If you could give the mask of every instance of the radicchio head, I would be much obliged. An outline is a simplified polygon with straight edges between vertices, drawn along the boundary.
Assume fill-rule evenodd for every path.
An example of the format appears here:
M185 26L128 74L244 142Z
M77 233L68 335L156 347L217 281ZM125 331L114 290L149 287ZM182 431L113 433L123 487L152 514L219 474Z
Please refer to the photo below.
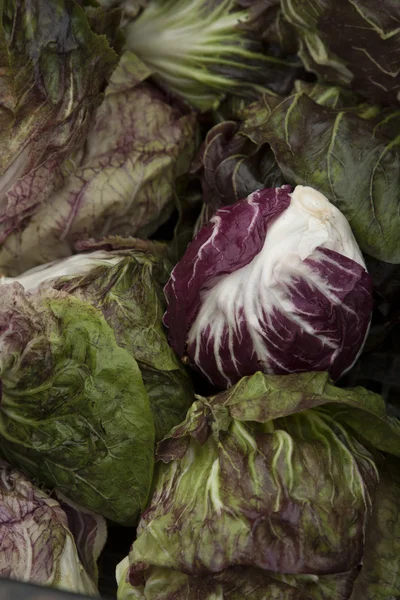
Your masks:
M165 289L168 306L164 321L169 330L169 342L181 358L187 354L190 363L205 375L216 386L229 387L242 377L258 371L279 374L307 371L328 371L335 380L353 365L363 346L370 322L372 307L372 282L346 217L321 194L308 186L297 186L292 193L290 186L285 185L279 188L258 190L239 203L221 208L199 232L173 271Z

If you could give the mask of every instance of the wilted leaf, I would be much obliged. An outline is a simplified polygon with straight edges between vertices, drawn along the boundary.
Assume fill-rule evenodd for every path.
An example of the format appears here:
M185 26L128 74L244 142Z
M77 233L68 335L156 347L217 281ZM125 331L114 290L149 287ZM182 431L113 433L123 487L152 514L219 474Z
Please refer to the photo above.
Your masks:
M72 0L56 0L49 2L42 0L4 0L0 9L0 130L0 244L4 244L24 227L26 220L36 213L40 206L61 183L66 172L68 158L82 145L94 111L100 101L106 80L116 63L116 55L104 37L91 32L84 10ZM15 257L3 256L2 268L15 261Z
M95 122L88 135L83 153L69 165L69 171L57 189L41 206L21 230L9 236L0 251L0 265L3 271L13 275L39 264L70 255L76 243L85 235L98 238L108 235L148 236L169 217L174 207L176 179L187 173L196 144L196 116L169 104L165 95L148 81L151 72L130 52L124 54L108 85L104 100L96 113Z

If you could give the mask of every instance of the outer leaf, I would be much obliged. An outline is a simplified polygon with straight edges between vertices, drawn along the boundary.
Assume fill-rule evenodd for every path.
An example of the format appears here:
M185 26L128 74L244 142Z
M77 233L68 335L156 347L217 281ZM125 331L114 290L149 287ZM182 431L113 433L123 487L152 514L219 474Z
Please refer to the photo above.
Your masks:
M84 153L76 159L62 185L37 212L22 230L8 237L0 253L0 266L10 274L17 274L31 267L71 254L75 243L86 234L98 238L107 235L134 235L145 237L153 233L172 213L175 197L175 184L178 177L187 173L196 143L196 115L169 104L165 95L147 81L151 73L133 54L125 52L112 76L103 102L96 114L96 120L88 136Z
M162 600L204 597L213 592L216 598L238 599L252 593L280 599L349 598L353 580L363 559L365 534L372 508L380 515L385 505L379 499L383 489L374 496L380 463L379 455L368 451L374 444L368 433L355 436L345 424L348 415L355 411L366 416L382 434L392 439L392 447L382 448L399 455L400 426L386 416L384 403L380 397L361 388L347 389L334 388L326 374L316 373L281 377L258 374L241 381L230 389L209 399L199 398L189 411L186 420L159 444L157 468L152 499L139 525L137 538L130 554L130 569L124 574L127 564L119 572L121 600L132 591L133 597ZM393 585L397 585L396 556L394 551L393 560ZM375 543L371 533L368 539L372 547ZM371 532L376 528L373 516L371 523ZM376 552L381 552L378 538ZM245 587L252 583L252 592Z
M295 27L302 40L300 55L306 67L315 72L324 80L348 85L368 98L372 98L378 102L389 104L398 104L400 89L400 9L397 0L383 0L377 3L372 0L311 0L305 3L300 0L282 0L282 7L285 18Z
M229 406L234 417L244 421L250 421L263 422L290 415L306 409L319 407L329 403L349 406L369 412L376 418L386 418L385 405L381 397L361 387L345 389L334 386L328 374L321 372L314 372L282 376L274 375L265 375L259 372L250 377L245 377L232 388L213 397L213 404Z
M269 145L261 137L256 143L245 134L239 123L223 119L223 122L215 126L209 131L192 167L192 172L200 178L203 194L203 200L207 205L203 210L199 225L205 224L216 210L223 205L229 205L244 198L249 194L263 187L278 187L286 182ZM343 108L365 118L371 119L382 113L378 107L362 103L358 95L348 90L319 83L311 84L298 80L295 85L296 91L302 91L320 105L338 109ZM265 112L257 102L249 105L244 100L238 108L232 98L227 112L237 112L234 118L240 121L250 121L256 127L262 125ZM274 104L280 100L268 93L266 97ZM270 10L266 1L265 10ZM254 15L255 25L258 20ZM226 108L227 101L221 108ZM389 127L393 126L392 119Z
M165 2L158 0L151 0L138 18L125 27L126 47L137 54L150 68L158 82L170 92L184 99L201 111L216 109L226 94L231 93L254 99L267 87L276 93L286 94L292 90L294 79L303 71L300 62L296 56L282 57L282 52L262 44L259 36L254 34L255 27L245 21L252 15L246 10L242 10L243 2L234 0L169 0ZM198 27L200 21L203 27Z
M59 490L74 501L111 519L126 525L133 524L146 502L152 476L154 436L154 428L148 399L136 361L128 352L117 345L113 332L96 309L74 298L55 292L40 296L27 296L18 283L2 288L0 315L2 338L0 371L2 382L2 394L0 430L1 452L30 475Z
M380 476L380 482L375 495L375 508L367 531L362 570L355 583L350 600L387 600L400 597L400 467L399 462L388 458L385 463Z
M176 265L165 288L165 293L169 306L163 321L169 329L169 341L179 356L184 356L187 332L200 306L200 289L212 279L237 270L251 262L263 246L269 222L284 211L290 202L288 185L274 190L267 190L249 197L248 201L229 207L230 217L224 228L220 227L223 214L214 216L201 230L196 237L195 242L190 245L181 261ZM182 293L186 295L185 310L177 299L182 297Z
M135 248L106 253L101 251L78 255L47 265L36 268L16 278L28 291L53 288L67 293L99 309L113 331L119 346L127 350L138 363L149 398L156 430L156 440L162 439L170 429L182 420L193 399L192 385L187 374L168 343L162 321L165 304L162 288L170 273L169 263L157 250L159 246L145 240L139 244L131 240ZM6 278L5 282L14 281Z
M270 143L278 163L287 181L291 183L311 185L326 195L345 215L362 250L373 257L392 263L400 263L400 220L399 216L400 158L400 130L394 130L389 141L386 126L397 122L397 114L385 116L379 124L357 117L350 112L333 110L318 105L305 95L301 93L289 97L277 105L267 98L254 118L245 123L243 130L255 143Z
M116 52L120 53L123 41L120 28L122 17L122 10L118 8L112 8L109 10L105 10L99 6L99 3L95 0L91 4L91 0L89 0L88 4L85 8L85 11L92 30L98 34L106 36L112 48L114 48Z
M278 187L285 182L271 150L268 144L255 144L247 137L239 133L239 124L231 121L225 121L212 128L207 134L205 141L191 170L200 178L203 192L203 200L206 204L207 216L203 224L208 221L217 209L224 205L229 205L246 197L251 193L261 188L269 188Z
M339 575L311 576L307 575L301 576L281 575L248 567L238 567L226 570L214 575L190 576L173 570L153 567L146 572L145 585L132 586L121 577L118 592L118 600L133 598L140 600L204 600L242 600L246 598L253 600L322 600L346 600L349 596L355 573L344 573Z
M82 145L93 112L100 100L100 94L107 78L116 62L116 55L110 48L105 37L96 35L91 31L84 10L72 0L56 0L49 2L42 0L4 0L0 7L0 63L2 68L0 82L0 243L4 243L10 235L16 235L27 218L31 216L61 182L67 168L66 158ZM13 259L3 258L3 266Z
M187 355L189 362L216 386L225 389L244 376L260 371L282 374L314 370L327 371L336 380L354 364L366 338L372 311L372 284L359 249L346 219L322 194L310 188L299 186L291 193L289 185L280 188L259 190L241 202L218 210L208 224L201 229L172 273L165 292L169 304L164 319L169 331L170 343L180 357Z
M233 388L214 397L212 401L219 405L230 406L230 413L233 417L245 422L250 421L263 422L287 416L309 408L326 407L330 415L338 422L350 427L370 444L380 450L400 457L400 421L388 418L384 401L381 396L361 387L347 389L339 388L333 385L327 373L318 373L314 372L281 376L265 375L258 373L251 377L245 377Z
M106 542L107 536L107 527L106 522L103 517L83 507L77 505L59 493L57 496L61 506L67 517L68 527L74 538L77 548L79 558L86 571L94 582L98 585L98 571L97 562Z
M307 83L299 80L295 82L295 91L299 92L303 92L313 100L322 106L339 110L344 109L348 112L353 113L365 119L378 119L383 113L382 108L377 105L372 105L362 101L362 98L357 94L345 88L338 86L327 85L320 82L312 83ZM248 113L252 112L249 109Z
M184 416L187 409L193 401L193 393L190 380L168 343L162 323L162 316L165 309L165 304L160 283L164 283L169 275L169 271L165 261L150 253L132 252L115 266L105 266L94 270L87 275L53 282L55 288L69 293L101 310L107 322L113 330L119 346L128 350L138 363L148 395L153 415L157 441L162 439Z
M315 375L315 382L311 377L299 412L300 391L289 391L297 376L275 378L282 381L281 403L288 416L274 419L261 413L267 402L264 395L249 394L240 382L230 390L209 400L200 400L191 408L184 424L176 428L159 446L158 457L164 464L159 463L153 497L139 527L138 536L131 553L130 581L135 586L146 566L153 565L199 575L205 571L215 573L235 565L249 565L281 573L304 574L339 573L358 566L362 558L365 528L378 475L375 460L362 444L326 410L303 410L308 406L332 402L332 394L318 393L323 375ZM233 415L241 400L258 409L257 422ZM376 414L383 408L373 409L379 398L364 391L364 402L372 413ZM243 381L256 386L261 378L269 385L270 377L258 374ZM393 425L382 417L377 426L389 433ZM298 388L307 386L306 376L299 378ZM349 403L360 404L356 391ZM338 390L335 404L339 404L342 391ZM343 406L353 394L349 389ZM400 432L397 428L397 449L400 439Z
M179 361L166 343L162 321L163 307L162 284L167 280L169 273L168 263L155 254L133 251L126 254L116 252L108 254L104 253L103 263L93 267L86 273L77 268L76 272L69 275L62 276L63 262L58 263L60 276L47 282L43 281L42 288L50 286L74 296L85 302L89 303L101 310L107 322L112 329L119 345L127 349L141 365L160 370L177 370L180 366ZM88 261L92 255L80 255L81 261ZM18 279L23 282L23 276Z
M0 576L89 595L98 595L95 580L90 577L80 561L74 539L69 527L67 516L58 502L36 487L22 474L10 468L4 461L0 461L0 542L2 550L0 554ZM98 558L92 555L91 560ZM104 529L105 523L101 522Z
M223 122L215 126L209 131L192 167L192 172L200 178L203 192L203 201L207 204L206 215L202 224L208 220L216 209L223 205L238 201L262 187L277 187L286 182L277 164L271 148L261 137L256 143L249 138L237 122L223 119ZM335 86L329 86L319 83L311 84L298 80L294 83L296 91L303 92L320 105L336 109L344 109L365 119L377 119L383 113L379 107L364 103L360 97L352 91ZM234 118L240 121L249 121L256 128L263 124L264 111L257 102L249 105L243 101L241 105L233 99L229 104L230 112L237 112ZM395 119L394 114L390 114L389 129L389 138L392 134ZM270 94L266 94L266 101L276 104L280 100ZM383 122L380 127L381 132L385 126Z

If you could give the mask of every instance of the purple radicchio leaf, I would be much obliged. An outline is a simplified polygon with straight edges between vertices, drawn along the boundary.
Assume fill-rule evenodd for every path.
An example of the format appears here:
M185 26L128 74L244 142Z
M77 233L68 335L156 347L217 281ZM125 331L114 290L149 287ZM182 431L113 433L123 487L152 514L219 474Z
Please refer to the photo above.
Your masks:
M88 571L81 560L72 532L69 527L70 523L62 506L45 492L35 486L20 472L11 468L5 461L0 460L0 578L13 579L89 595L98 595L96 583L97 576L95 566ZM99 515L93 516L99 526L105 528L105 523ZM98 558L94 555L93 562Z
M107 536L107 527L105 519L100 515L74 503L58 491L56 495L60 505L67 517L68 527L72 534L76 545L79 558L86 571L90 576L94 582L98 582L98 573L97 562L106 542Z
M94 33L83 8L71 0L15 0L0 5L0 58L2 67L0 76L0 244L5 243L9 236L16 235L61 183L68 169L69 158L76 156L84 141L95 110L101 101L103 89L117 61L117 55L110 47L105 36ZM9 257L3 261L3 267L13 258Z
M290 204L290 185L271 190L265 190L251 194L246 200L226 208L221 208L199 232L188 248L181 261L176 265L164 290L169 306L164 318L164 323L169 329L169 342L180 357L184 354L187 332L196 316L201 303L200 290L210 281L217 277L231 273L250 263L261 250L266 235L268 224Z
M255 192L238 204L220 209L205 227L201 229L174 270L165 290L169 305L164 320L172 347L182 358L186 353L190 363L201 372L216 386L227 388L244 376L259 371L280 374L309 371L328 371L333 379L337 379L354 364L366 338L372 310L372 284L359 249L346 219L324 196L312 188L300 186L291 194L289 186Z
M134 236L146 238L154 233L172 214L176 197L177 180L186 177L195 150L197 131L196 115L176 102L170 103L168 97L150 82L151 72L131 52L124 52L105 90L104 99L98 108L81 152L74 157L56 190L47 196L29 220L24 221L23 227L10 233L0 248L0 269L8 275L14 276L41 264L69 256L74 252L76 244L87 238L99 239L110 236Z

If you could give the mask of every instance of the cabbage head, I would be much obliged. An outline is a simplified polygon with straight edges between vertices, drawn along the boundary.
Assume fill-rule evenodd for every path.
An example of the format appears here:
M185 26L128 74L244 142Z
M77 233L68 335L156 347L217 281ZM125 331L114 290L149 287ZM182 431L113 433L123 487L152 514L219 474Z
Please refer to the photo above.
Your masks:
M174 429L159 445L153 495L139 525L138 534L129 556L118 568L119 600L132 597L148 600L228 600L276 598L280 600L309 599L327 600L386 599L400 594L400 494L400 428L398 422L388 417L382 397L361 388L343 389L335 387L327 374L317 372L274 377L259 372L243 379L230 389L208 399L199 397L188 413L186 420Z

